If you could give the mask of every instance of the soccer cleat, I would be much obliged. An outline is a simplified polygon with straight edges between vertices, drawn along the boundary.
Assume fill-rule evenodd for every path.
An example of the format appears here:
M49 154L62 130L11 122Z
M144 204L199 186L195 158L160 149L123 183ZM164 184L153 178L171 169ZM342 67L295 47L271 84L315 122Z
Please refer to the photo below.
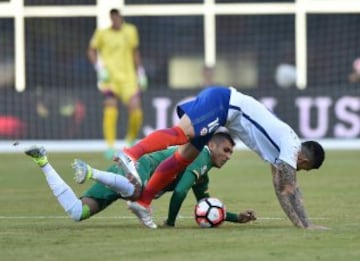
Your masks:
M145 226L151 229L156 229L157 227L157 226L153 221L151 216L151 212L150 208L147 208L143 206L136 202L132 201L127 201L128 208L132 211Z
M39 147L35 145L32 146L24 151L25 154L31 157L36 164L41 167L45 166L48 162L48 160L46 154L46 150L43 146Z
M75 172L74 177L75 182L79 184L82 184L87 180L91 179L93 175L92 170L92 168L86 163L85 162L78 159L75 159L73 163L72 164L72 168L73 168Z
M116 161L120 161L120 163L125 172L126 173L130 174L138 181L140 185L142 185L142 181L137 171L135 166L135 162L127 155L122 151L118 151L114 156L114 160Z

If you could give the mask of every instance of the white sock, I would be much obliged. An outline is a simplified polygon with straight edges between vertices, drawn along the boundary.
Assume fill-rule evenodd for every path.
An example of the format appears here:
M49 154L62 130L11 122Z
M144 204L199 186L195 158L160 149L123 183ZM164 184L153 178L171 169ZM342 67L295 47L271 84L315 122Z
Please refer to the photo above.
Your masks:
M82 211L82 204L81 200L77 197L73 191L64 181L59 175L53 167L49 163L40 169L45 174L47 182L57 200L63 208L75 221L79 221L81 217Z
M124 197L128 197L133 195L135 188L133 184L125 177L121 175L110 172L103 171L92 168L93 174L93 179L107 186Z

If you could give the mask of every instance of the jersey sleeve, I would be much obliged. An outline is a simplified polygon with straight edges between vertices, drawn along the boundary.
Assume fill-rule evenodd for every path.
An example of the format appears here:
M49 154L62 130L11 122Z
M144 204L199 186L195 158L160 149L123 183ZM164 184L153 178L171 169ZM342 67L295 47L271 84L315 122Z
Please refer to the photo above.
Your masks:
M173 226L175 225L175 221L180 209L182 204L186 197L188 192L194 183L196 178L192 173L191 170L186 169L181 178L178 182L174 190L170 200L169 209L168 213L167 224Z
M193 175L196 176L196 184L194 184L193 188L192 186L193 192L198 202L201 198L209 197L208 189L209 179L208 173L211 168L212 168L211 159L209 151L207 147L204 147L204 148L193 163L190 165Z
M227 211L226 213L226 217L225 221L231 222L238 223L238 215L234 213Z
M127 24L127 29L129 37L130 44L133 49L134 49L138 48L139 44L139 36L138 31L136 26L131 24Z
M192 189L196 199L198 201L204 198L210 197L210 195L208 189L209 179L208 175L204 175L198 179L195 185L193 185Z
M101 47L101 34L100 30L95 30L95 31L91 39L90 40L89 46L92 48L96 49L100 49Z

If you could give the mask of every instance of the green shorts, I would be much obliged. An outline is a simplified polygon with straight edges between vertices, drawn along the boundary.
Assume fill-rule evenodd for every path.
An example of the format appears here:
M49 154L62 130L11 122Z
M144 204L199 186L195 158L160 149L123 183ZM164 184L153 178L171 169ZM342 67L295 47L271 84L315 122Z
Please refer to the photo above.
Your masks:
M84 192L82 196L79 198L83 198L86 197L94 199L98 204L100 209L100 211L104 209L114 202L115 201L120 198L122 198L120 194L117 193L101 183L95 182L88 190ZM107 171L112 172L116 174L123 175L123 171L116 165L112 165L111 167L107 169Z
M84 198L85 197L94 199L98 204L99 208L99 211L103 210L115 201L120 198L121 198L121 195L115 192L104 185L100 183L96 183L93 185L86 191L84 193L80 198Z

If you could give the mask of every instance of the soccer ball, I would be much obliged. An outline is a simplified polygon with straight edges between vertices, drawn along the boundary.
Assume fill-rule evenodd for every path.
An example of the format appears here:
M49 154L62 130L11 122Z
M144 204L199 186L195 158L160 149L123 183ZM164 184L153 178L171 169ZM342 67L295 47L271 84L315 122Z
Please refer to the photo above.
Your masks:
M216 198L210 197L211 198L206 198L202 199L196 204L194 213L195 215L195 219L198 225L203 228L217 227L223 223L226 217L226 210L225 206L222 201Z
M295 85L296 83L296 69L294 65L288 64L282 64L277 67L275 75L275 80L278 86L282 88L288 88Z

